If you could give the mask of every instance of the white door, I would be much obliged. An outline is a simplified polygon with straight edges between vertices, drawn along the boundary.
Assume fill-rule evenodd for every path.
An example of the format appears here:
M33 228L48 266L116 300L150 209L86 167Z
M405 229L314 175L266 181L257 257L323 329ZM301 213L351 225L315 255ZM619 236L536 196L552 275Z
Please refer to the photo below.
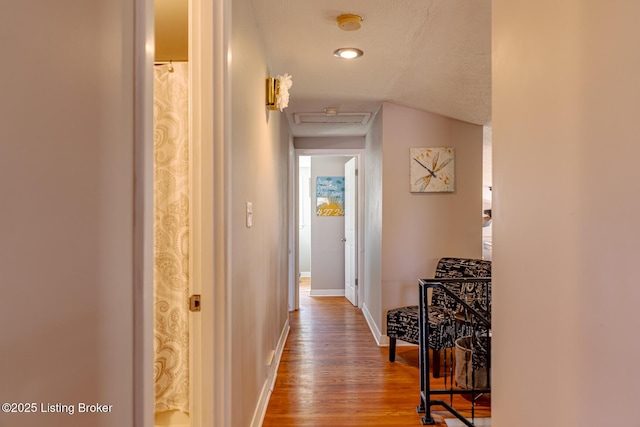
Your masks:
M345 235L344 239L345 259L345 297L355 306L357 306L357 286L356 282L357 268L356 255L357 251L356 238L357 235L356 230L356 184L357 180L356 175L357 171L356 156L345 164L345 205L344 213Z
M221 31L213 31L214 28L229 28L229 15L227 6L223 5L224 0L191 0L189 5L189 40L190 88L190 134L193 150L189 157L191 170L191 225L190 234L192 247L190 272L191 290L192 294L201 294L202 311L191 313L190 330L191 359L190 370L190 402L189 425L193 427L220 426L227 425L230 418L230 387L226 381L215 381L226 376L230 369L230 361L227 355L228 340L227 327L227 276L226 271L227 255L217 242L223 241L226 230L226 214L219 214L215 212L226 212L226 192L229 184L225 169L219 166L221 153L226 152L226 137L216 129L227 128L228 121L225 117L225 104L214 102L213 92L205 89L213 87L220 90L219 96L225 100L228 89L223 82L228 58Z

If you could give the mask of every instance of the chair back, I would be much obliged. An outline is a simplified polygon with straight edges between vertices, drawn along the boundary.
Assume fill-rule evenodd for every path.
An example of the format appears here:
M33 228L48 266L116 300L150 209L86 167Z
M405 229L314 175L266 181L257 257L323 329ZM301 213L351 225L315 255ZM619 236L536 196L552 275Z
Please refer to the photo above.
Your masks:
M476 259L458 258L447 257L439 259L435 273L434 278L484 278L491 277L491 261ZM470 283L454 282L450 282L445 284L451 291L467 302L473 307L485 311L490 311L490 307L487 307L486 301L491 301L490 294L490 284L469 282ZM431 305L446 308L455 311L459 311L458 303L452 298L447 298L445 292L439 289L435 288L432 295Z

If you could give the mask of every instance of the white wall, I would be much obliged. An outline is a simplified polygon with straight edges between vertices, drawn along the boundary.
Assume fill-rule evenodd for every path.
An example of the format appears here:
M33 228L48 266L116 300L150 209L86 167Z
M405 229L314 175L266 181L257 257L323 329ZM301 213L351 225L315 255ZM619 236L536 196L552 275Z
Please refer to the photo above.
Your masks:
M553 1L494 0L493 5L493 66L494 270L493 417L496 427L540 425L538 417L525 415L544 407L544 417L559 426L637 425L640 418L638 395L640 349L639 330L640 287L637 279L640 233L640 181L637 176L640 154L638 116L640 109L640 51L636 47L640 37L639 2Z
M145 121L134 122L134 2L116 0L42 2L28 0L2 4L0 48L8 62L0 80L3 101L0 110L0 194L3 200L0 224L0 323L3 329L0 344L0 394L2 402L60 403L74 405L75 415L38 412L34 414L0 413L0 425L23 426L130 426L134 424L134 276L141 280L142 260L134 255L134 137L137 127L145 127ZM79 402L112 404L110 414L77 414ZM144 183L142 173L136 179ZM143 398L138 389L136 399Z
M275 373L275 365L266 366L271 352L277 349L281 335L288 322L287 290L288 232L288 170L289 138L285 115L279 111L270 111L265 108L265 79L283 70L269 70L265 50L258 32L252 10L246 0L234 0L233 5L231 44L231 66L232 98L230 222L231 230L231 358L231 426L259 425L259 405L265 404L264 398L268 395L270 380ZM253 203L253 226L248 229L245 224L245 206L248 201Z
M344 242L340 239L344 238L344 216L317 216L315 210L317 205L316 182L319 176L344 176L344 165L352 157L342 156L314 156L311 160L311 204L312 208L311 219L311 272L312 276L311 287L311 295L326 295L337 296L344 295L345 266L344 261Z
M384 331L387 310L399 306L417 304L418 288L418 279L433 276L437 260L445 256L481 258L482 168L482 127L384 102L382 109L381 139L377 136L372 139L371 153L367 152L368 168L368 184L373 185L382 185L382 195L371 194L372 189L366 194L374 199L366 201L373 212L368 214L367 221L368 239L367 250L380 251L381 269L367 279L372 295L380 294L380 312L375 314L376 305L374 301L369 308L379 330ZM451 146L455 148L455 162L456 188L454 193L415 194L409 192L409 148L431 146ZM376 155L382 159L370 159ZM373 281L379 276L380 282Z
M311 158L307 156L300 156L299 176L298 219L299 228L298 233L298 252L299 268L301 276L306 277L310 277L311 271L311 219L312 211L310 190L311 188Z

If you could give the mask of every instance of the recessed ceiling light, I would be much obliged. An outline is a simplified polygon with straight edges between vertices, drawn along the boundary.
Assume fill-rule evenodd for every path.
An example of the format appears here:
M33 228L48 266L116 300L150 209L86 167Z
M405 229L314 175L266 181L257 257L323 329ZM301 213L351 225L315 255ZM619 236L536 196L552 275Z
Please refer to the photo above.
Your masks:
M363 55L363 51L359 49L355 48L342 48L335 50L333 53L336 57L344 59L352 59L357 58Z

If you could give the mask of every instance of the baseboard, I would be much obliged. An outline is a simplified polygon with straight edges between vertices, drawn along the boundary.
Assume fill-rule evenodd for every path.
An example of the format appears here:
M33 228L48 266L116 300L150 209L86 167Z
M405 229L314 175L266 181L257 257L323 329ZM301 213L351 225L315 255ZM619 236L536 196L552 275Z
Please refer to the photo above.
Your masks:
M300 277L306 278L310 278L311 276L311 272L300 272Z
M310 289L310 291L309 295L313 297L340 297L340 296L344 297L345 295L345 290L343 289L324 289L318 290Z
M363 304L362 309L363 314L365 318L373 336L378 346L388 346L388 337L382 334L378 328L366 304Z
M251 427L261 427L265 417L269 402L275 383L279 366L285 345L290 329L289 319L287 319L282 331L276 348L274 357L268 369L267 378L264 383L251 423Z

